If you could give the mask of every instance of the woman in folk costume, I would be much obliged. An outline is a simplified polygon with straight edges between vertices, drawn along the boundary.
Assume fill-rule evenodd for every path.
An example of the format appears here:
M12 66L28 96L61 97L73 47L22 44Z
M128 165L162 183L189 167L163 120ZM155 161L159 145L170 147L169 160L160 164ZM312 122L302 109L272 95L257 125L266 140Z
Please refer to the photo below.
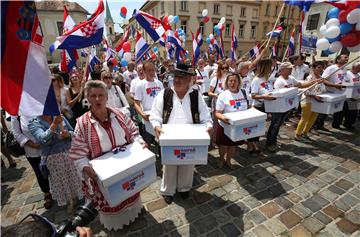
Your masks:
M95 208L99 210L100 222L109 230L113 229L116 230L121 229L126 225L135 220L142 208L141 195L137 193L114 207L110 207L97 185L97 175L89 163L89 160L95 159L103 154L113 150L114 148L135 142L136 141L145 144L142 139L137 128L129 118L117 110L112 108L106 107L107 100L108 98L106 84L100 81L88 81L85 86L85 92L90 105L90 111L78 118L70 152L70 157L74 162L82 178L83 190L87 199L92 200Z

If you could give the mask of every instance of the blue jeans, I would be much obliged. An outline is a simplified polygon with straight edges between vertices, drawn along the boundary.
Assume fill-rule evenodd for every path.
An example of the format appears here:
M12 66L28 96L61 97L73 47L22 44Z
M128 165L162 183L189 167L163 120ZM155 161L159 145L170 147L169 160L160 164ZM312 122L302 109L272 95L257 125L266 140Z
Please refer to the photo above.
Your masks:
M288 116L289 110L288 112L280 113L271 113L272 117L271 118L271 123L267 133L267 140L266 145L276 145L277 141L277 137L281 126L284 122L287 116Z

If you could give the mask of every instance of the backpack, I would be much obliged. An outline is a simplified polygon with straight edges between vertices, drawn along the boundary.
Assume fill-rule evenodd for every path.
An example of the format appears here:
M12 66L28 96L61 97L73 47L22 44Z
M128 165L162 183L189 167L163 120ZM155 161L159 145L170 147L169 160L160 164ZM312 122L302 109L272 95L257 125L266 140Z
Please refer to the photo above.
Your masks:
M173 108L173 97L174 91L170 88L165 88L164 91L164 95L163 100L164 98L163 111L163 117L162 115L163 120L163 124L165 124L168 122L171 112ZM198 96L199 92L196 90L194 90L189 94L190 98L191 109L192 119L194 124L200 124L200 119L198 101Z

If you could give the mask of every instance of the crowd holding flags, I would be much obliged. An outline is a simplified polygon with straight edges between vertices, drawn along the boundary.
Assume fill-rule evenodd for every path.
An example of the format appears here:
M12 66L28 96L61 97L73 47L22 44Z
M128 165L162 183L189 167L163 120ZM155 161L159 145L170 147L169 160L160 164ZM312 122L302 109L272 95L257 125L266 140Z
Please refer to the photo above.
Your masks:
M201 47L203 42L201 32L199 27L197 31L195 38L194 36L195 35L191 32L193 40L193 66L196 66L197 61L199 58L201 51Z
M139 62L148 51L150 48L148 44L146 43L145 39L144 39L139 31L137 31L136 36L135 54L136 58L136 63Z

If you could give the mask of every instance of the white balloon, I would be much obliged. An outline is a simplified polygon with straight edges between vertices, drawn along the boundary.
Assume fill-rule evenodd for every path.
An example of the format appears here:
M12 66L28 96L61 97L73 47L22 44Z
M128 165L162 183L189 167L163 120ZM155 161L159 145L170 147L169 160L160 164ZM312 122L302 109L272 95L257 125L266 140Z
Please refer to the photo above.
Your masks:
M353 52L359 52L360 50L360 44L357 45L352 47L347 47L348 51Z
M333 19L329 19L326 23L326 27L329 28L331 26L339 26L340 24L339 20L336 18L331 18Z
M107 71L108 71L108 69L107 62L103 62L103 69Z
M340 33L340 28L337 26L331 26L326 30L325 35L328 38L336 38Z
M208 10L207 9L203 9L202 14L203 18L204 17L208 15Z
M355 31L360 31L360 23L359 21L356 25L355 29L357 30Z
M213 39L215 37L213 36L215 35L211 34L209 36L210 39Z
M224 17L221 18L219 23L224 24L226 22L226 18Z
M322 51L326 50L328 49L330 45L329 41L325 38L321 38L323 39L319 39L316 44L317 49L321 50Z
M174 16L173 15L169 15L168 18L168 22L171 23L173 22Z
M128 62L130 62L132 57L132 54L130 52L126 52L125 54L124 52L123 58Z
M325 36L325 33L327 29L326 25L322 25L319 30L320 34L324 36Z
M185 36L183 35L179 37L181 41L185 41Z
M329 50L333 52L337 52L342 49L343 45L342 44L340 41L336 41L332 43L331 42L329 49Z
M360 14L360 8L355 8L357 9L354 9L348 13L347 18L347 22L351 24L357 24L355 23L359 22Z

